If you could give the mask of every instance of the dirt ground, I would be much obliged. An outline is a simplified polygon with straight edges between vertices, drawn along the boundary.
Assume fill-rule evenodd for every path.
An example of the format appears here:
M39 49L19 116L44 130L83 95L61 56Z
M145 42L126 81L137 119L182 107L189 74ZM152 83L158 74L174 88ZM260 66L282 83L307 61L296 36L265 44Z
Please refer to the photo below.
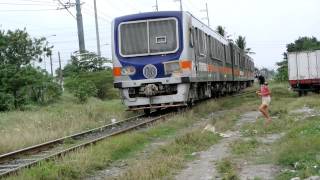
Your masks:
M233 129L224 133L225 137L217 144L212 147L206 151L200 152L198 154L199 158L196 160L187 164L187 167L176 175L175 179L180 180L203 180L222 179L216 168L216 163L221 160L230 156L231 156L230 149L230 144L242 138L239 130L241 126L245 123L255 122L260 113L256 111L251 111L253 112L248 112L242 115ZM237 159L237 167L239 171L239 177L244 180L258 178L269 180L274 179L274 175L281 170L276 165L270 164L261 164L257 165L244 159ZM263 143L272 143L278 139L283 135L273 134L263 138L258 138Z

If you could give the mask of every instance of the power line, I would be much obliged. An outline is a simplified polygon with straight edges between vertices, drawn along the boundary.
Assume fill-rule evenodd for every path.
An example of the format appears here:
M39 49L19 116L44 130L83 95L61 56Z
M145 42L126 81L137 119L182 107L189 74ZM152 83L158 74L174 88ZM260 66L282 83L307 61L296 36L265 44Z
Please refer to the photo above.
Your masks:
M5 5L16 5L14 6L19 5L17 6L21 5L26 6L32 5L30 6L57 6L54 4L44 4L40 3L42 4L34 3L29 4L23 3L0 3L0 4Z
M65 9L70 15L76 19L76 17L70 12L68 8L72 7L70 6L74 6L74 5L69 3L68 5L61 2L61 0L57 0L60 4L61 5L65 8L62 9Z
M0 13L3 12L31 12L46 11L57 11L57 9L31 9L33 10L29 9L31 10L25 9L21 9L19 10L1 10Z

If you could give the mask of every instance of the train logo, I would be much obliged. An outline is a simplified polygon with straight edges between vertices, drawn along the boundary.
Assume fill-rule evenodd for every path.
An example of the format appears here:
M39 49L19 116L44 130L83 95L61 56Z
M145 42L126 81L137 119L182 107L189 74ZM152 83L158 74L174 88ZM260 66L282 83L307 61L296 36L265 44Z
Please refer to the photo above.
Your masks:
M157 69L154 65L150 64L146 65L143 69L143 73L144 77L148 79L152 79L156 78L157 74Z

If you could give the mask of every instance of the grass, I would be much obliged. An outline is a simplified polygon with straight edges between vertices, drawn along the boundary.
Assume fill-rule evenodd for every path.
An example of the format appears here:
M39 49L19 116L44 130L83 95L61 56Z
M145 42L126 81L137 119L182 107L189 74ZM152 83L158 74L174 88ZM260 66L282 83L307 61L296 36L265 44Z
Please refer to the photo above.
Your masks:
M245 95L249 97L237 97L235 101L230 97L222 98L216 101L212 100L208 101L196 106L188 112L178 115L163 123L157 124L153 127L145 130L122 135L109 139L89 148L79 150L75 153L68 154L59 160L42 163L41 165L23 171L10 179L77 179L85 177L94 171L108 167L111 163L121 159L126 159L139 152L149 144L156 140L175 139L169 145L165 146L154 152L147 160L135 163L126 174L123 179L130 177L136 177L136 179L142 179L150 177L161 178L173 172L175 168L171 167L181 168L186 161L193 158L192 153L205 149L218 141L219 138L214 134L206 132L200 133L202 126L194 126L195 122L200 122L204 119L208 122L208 114L217 111L225 109L229 112L234 112L228 114L236 114L253 108L256 98L253 96ZM226 121L219 122L221 127L226 123L226 127L230 127ZM233 121L237 115L233 115L228 118ZM249 101L245 101L241 98L248 98ZM140 172L148 172L143 175ZM91 110L95 113L95 108ZM229 103L232 99L233 103Z
M48 106L38 108L37 110L2 112L0 114L0 154L36 144L57 138L77 132L103 125L104 124L109 123L111 118L124 119L129 113L123 113L125 107L121 104L120 100L114 100L102 101L92 97L86 104L78 104L74 98L69 94L64 94L61 100L57 103L52 104Z
M271 85L272 97L270 112L273 119L272 123L268 128L264 128L264 118L260 117L255 123L245 123L241 129L242 134L253 139L257 136L263 136L268 134L285 132L286 135L276 142L270 145L271 147L271 151L264 155L270 160L268 162L280 165L282 169L281 173L276 178L279 180L283 180L290 179L294 177L306 178L315 175L320 175L320 117L318 116L313 116L306 118L304 113L294 113L295 110L300 109L305 106L313 109L319 112L320 110L319 95L315 94L310 94L304 97L298 97L296 93L289 91L285 85L276 84ZM245 154L257 148L260 145L254 141L251 142L241 141L232 145L232 151L236 154Z
M220 160L222 161L217 162L217 169L221 176L222 175L222 180L238 180L240 179L237 174L236 172L236 168L234 164L232 163L230 159L224 158L226 159Z
M198 130L190 132L176 138L173 142L162 147L151 155L150 154L150 158L140 161L130 168L126 173L116 179L127 180L155 179L162 179L172 174L175 170L180 169L183 167L185 161L189 159L192 153L206 149L217 142L220 138L216 135L208 132L202 133Z
M233 154L240 155L245 155L249 153L254 151L259 145L259 142L254 138L252 138L248 140L242 140L236 141L232 144L231 145L231 151Z
M289 171L281 173L278 177L278 179L286 179L294 177L306 178L312 175L320 175L320 121L319 123L320 117L312 117L307 119L302 122L297 122L294 128L292 128L282 140L274 147L275 157L275 162L294 171Z

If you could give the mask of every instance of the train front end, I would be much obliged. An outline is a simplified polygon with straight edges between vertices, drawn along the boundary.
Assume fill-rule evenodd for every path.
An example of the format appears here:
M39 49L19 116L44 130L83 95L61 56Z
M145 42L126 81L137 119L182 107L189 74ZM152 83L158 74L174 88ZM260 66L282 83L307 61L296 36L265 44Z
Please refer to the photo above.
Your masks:
M170 11L166 12L161 12L143 13L116 18L113 22L112 37L112 44L114 84L114 88L119 88L124 104L129 107L129 110L145 110L178 106L184 106L188 98L189 83L189 78L192 68L192 61L188 60L184 60L186 56L183 49L185 45L183 40L185 35L183 24L183 12Z

